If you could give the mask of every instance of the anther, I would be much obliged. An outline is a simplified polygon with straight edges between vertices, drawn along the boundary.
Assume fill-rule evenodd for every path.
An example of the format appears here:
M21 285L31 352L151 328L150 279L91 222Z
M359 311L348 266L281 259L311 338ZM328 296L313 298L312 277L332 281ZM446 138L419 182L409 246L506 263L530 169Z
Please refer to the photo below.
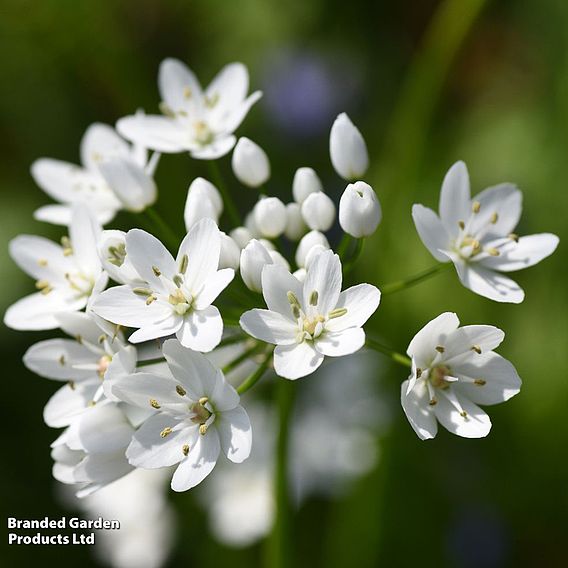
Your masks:
M183 95L185 99L190 99L192 96L192 91L190 87L186 86L183 90Z
M466 411L464 410L463 410L460 412L460 416L464 418L466 418L468 415Z
M152 303L157 300L157 297L153 295L149 296L148 296L146 300L146 305L148 305L148 306Z
M161 406L156 399L151 399L149 400L150 406L151 406L155 409L160 409L161 407Z
M137 295L145 296L149 296L152 295L152 290L145 288L136 287L132 289L132 292Z
M510 233L508 236L508 238L512 240L517 243L518 243L519 239L519 235L518 235L515 233Z
M499 216L497 212L493 212L490 218L490 223L492 224L496 224L498 220Z
M105 334L101 334L98 338L98 343L101 344L105 341L106 337L106 335Z
M75 390L76 386L75 381L72 380L68 382L68 384L71 390Z
M479 201L475 201L472 205L472 212L475 214L479 213L481 206L480 202Z
M430 398L429 405L431 406L435 406L437 403L438 402L437 399L433 398L431 400Z
M290 304L299 306L299 302L297 297L292 291L288 291L287 294L287 298Z
M475 385L482 386L484 386L486 384L486 380L482 379L476 379L473 381Z
M162 101L159 105L159 110L166 116L170 118L175 118L175 115L176 116L174 112L166 103Z
M188 255L184 254L181 259L179 265L179 272L184 275L186 271L188 266Z
M481 354L482 352L481 347L478 345L473 345L471 348L471 350L476 352L477 354Z
M182 454L183 452L184 456L187 456L189 452L189 448L190 449L188 444L184 444L182 447Z
M460 220L459 222L458 220L458 227L462 230L466 229L465 228L465 224L464 221Z
M310 305L315 306L317 305L319 296L318 291L314 290L311 294L309 300Z
M176 392L181 396L185 396L186 394L186 390L180 385L176 385Z
M494 256L495 257L500 255L500 251L493 247L486 249L486 251L490 256Z
M342 316L346 314L347 312L347 308L337 308L328 313L328 319L334 319Z
M39 259L37 262L39 266L44 267L46 267L48 265L48 261L45 259Z
M89 407L94 407L96 405L96 401L95 400L91 400L88 404Z
M175 285L180 289L183 283L183 277L179 274L178 274L173 277L173 281Z
M152 269L155 276L157 277L161 276L161 272L158 267L154 266L152 266Z
M66 364L66 359L64 355L62 354L58 360L60 365L63 366Z
M201 424L199 427L199 432L201 435L205 435L207 431L208 428L206 424Z
M477 254L480 250L481 249L481 245L479 241L477 240L473 240L471 245L473 254Z
M438 353L443 353L445 352L445 348L443 346L439 345L435 347L436 351L440 352Z
M161 438L165 438L172 433L172 428L170 427L166 427L160 432L160 436Z
M209 400L207 396L203 396L205 397L201 397L198 402L202 405L202 406L206 404Z
M422 376L422 370L421 368L417 368L416 371L416 377L419 378Z

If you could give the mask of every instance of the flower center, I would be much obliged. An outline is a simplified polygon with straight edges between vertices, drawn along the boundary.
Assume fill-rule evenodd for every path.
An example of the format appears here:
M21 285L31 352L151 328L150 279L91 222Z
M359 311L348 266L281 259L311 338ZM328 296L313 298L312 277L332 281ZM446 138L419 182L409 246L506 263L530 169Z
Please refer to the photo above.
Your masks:
M430 382L434 388L446 389L450 386L450 382L446 380L446 377L451 375L451 369L445 365L440 365L431 369L430 378Z
M112 357L108 355L104 355L99 359L97 367L97 372L100 378L103 379L106 371L112 360Z
M125 243L119 243L116 245L112 245L107 248L107 261L112 264L118 267L123 266L126 256L126 252Z
M201 435L204 435L209 427L213 422L215 418L215 412L213 407L209 401L208 397L201 397L198 402L194 403L190 406L190 410L193 414L190 421L199 425L199 431Z
M184 315L191 310L193 302L193 297L188 299L180 288L177 288L174 292L169 295L168 299L169 303L173 306L174 311L179 315Z
M212 132L205 121L200 120L193 123L194 137L199 144L203 146L211 143L214 137Z

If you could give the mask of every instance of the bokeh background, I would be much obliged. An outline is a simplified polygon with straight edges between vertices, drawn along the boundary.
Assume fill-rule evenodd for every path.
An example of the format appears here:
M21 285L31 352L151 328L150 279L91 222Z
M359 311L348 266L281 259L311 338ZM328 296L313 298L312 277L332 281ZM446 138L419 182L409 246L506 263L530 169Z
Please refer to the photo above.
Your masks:
M0 259L2 287L0 311L33 288L33 282L18 270L7 254L7 241L23 231L59 238L61 230L32 220L32 210L50 201L31 180L29 165L43 155L76 162L81 134L94 120L110 123L142 106L149 112L157 111L156 73L161 59L171 55L186 61L205 83L226 63L237 59L249 65L252 86L266 93L239 130L266 148L274 168L269 190L289 201L293 171L307 164L318 170L330 195L338 197L344 186L333 173L327 151L329 129L336 113L346 110L367 139L372 165L367 177L382 201L384 218L353 278L382 284L430 267L433 261L416 236L409 211L414 201L436 207L442 175L456 159L466 160L475 192L500 181L515 181L525 193L520 234L549 231L562 237L555 256L517 276L528 296L522 305L498 305L464 290L453 273L447 272L413 289L386 298L370 325L386 342L402 351L417 329L444 310L457 311L463 323L492 323L507 331L500 353L514 362L524 382L521 394L507 404L489 409L494 427L486 440L464 440L441 430L435 441L419 442L398 406L399 386L407 371L384 362L375 369L383 403L376 411L388 413L390 426L380 432L378 464L337 498L309 498L296 510L293 526L295 566L365 567L563 567L568 564L565 540L568 505L568 422L566 252L568 190L568 3L562 0L404 0L398 1L276 0L137 0L0 0ZM50 474L49 442L57 435L42 424L42 407L57 385L28 373L20 359L30 343L52 334L14 332L0 326L2 369L2 462L0 480L4 517L38 518L65 514ZM203 511L191 494L170 495L179 519L177 541L170 566L261 566L264 543L234 551L208 534ZM181 155L163 157L157 179L160 190L159 211L180 230L186 189L192 178L205 172L204 165ZM2 566L24 566L55 562L60 566L98 566L88 547L7 547L2 536ZM254 202L255 192L238 189L242 211ZM115 225L127 227L132 221L124 215ZM230 174L228 157L221 165Z

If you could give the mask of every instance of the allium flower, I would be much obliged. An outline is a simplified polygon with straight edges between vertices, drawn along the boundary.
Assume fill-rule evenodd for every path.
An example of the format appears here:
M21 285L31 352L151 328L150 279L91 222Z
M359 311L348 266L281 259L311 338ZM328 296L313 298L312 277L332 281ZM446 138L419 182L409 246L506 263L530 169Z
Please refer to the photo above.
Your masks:
M184 211L184 219L186 231L189 231L193 225L203 218L208 218L213 219L217 224L223 211L223 202L220 194L217 188L210 182L198 176L189 186Z
M134 115L123 118L117 122L117 130L127 138L163 153L176 153L187 151L196 159L216 159L228 153L235 144L236 139L233 133L241 123L252 106L262 95L258 91L247 97L249 79L246 67L240 63L233 63L223 68L204 92L193 72L183 63L175 59L165 59L160 66L158 78L159 91L162 98L161 109L164 115Z
M278 197L262 197L256 204L253 211L254 219L254 224L261 236L269 238L275 238L279 236L285 231L287 222L286 207Z
M261 186L269 180L270 176L270 163L266 152L257 144L251 140L245 137L241 137L238 141L234 149L232 157L232 168L235 175L240 182L250 187L256 188Z
M159 412L147 420L136 433L126 453L131 465L151 469L179 464L173 476L171 486L174 491L185 491L198 484L213 470L221 449L232 462L239 463L247 458L251 449L251 426L247 413L239 404L239 396L233 387L227 383L221 371L217 370L203 355L185 348L177 340L167 340L163 346L163 351L173 378L145 373L138 373L124 378L113 386L113 393L125 402L144 408L154 408Z
M324 234L316 230L312 230L302 237L296 250L295 259L297 266L302 268L306 267L307 258L311 250L315 247L329 249L330 247L329 243Z
M415 204L412 213L419 236L432 255L440 262L453 261L462 284L477 294L499 302L521 303L524 298L524 291L517 283L500 273L515 271L534 265L554 252L559 240L556 235L545 233L522 237L513 233L521 214L522 194L513 184L505 183L490 187L471 199L468 172L464 162L457 162L448 171L442 185L439 208L439 217L431 209Z
M302 204L301 209L302 215L306 223L311 230L328 231L332 226L336 217L336 209L335 205L329 196L322 192L315 192L307 197Z
M323 191L323 186L321 181L316 172L311 167L301 167L296 170L293 180L292 192L295 202L301 205L310 194Z
M40 207L34 214L36 219L56 224L70 225L72 204L78 202L87 204L94 213L100 223L104 224L110 221L121 208L122 204L101 173L100 166L110 160L117 159L133 166L137 170L143 171L147 166L147 157L145 149L135 145L131 146L116 134L113 128L107 125L96 123L87 129L82 139L80 148L81 166L54 159L44 158L34 161L31 172L37 184L51 197L61 204Z
M341 197L339 207L339 221L342 229L348 234L356 238L368 237L374 233L382 217L382 210L378 199L371 186L361 181L348 185Z
M212 350L221 340L223 323L219 310L211 304L234 277L234 271L229 268L218 270L221 243L220 232L212 219L203 219L194 225L182 242L175 260L160 241L145 231L133 229L126 234L126 254L135 270L145 281L145 285L141 287L138 281L109 289L101 294L93 303L93 312L113 323L139 329L130 336L129 340L135 343L175 334L184 346L203 352Z
M274 352L274 364L276 373L284 378L296 379L314 372L321 364L325 356L343 356L354 352L361 348L365 341L365 333L361 327L379 306L380 291L370 284L360 284L341 292L342 277L340 257L327 250L317 255L308 268L303 284L280 265L267 265L262 272L262 290L268 309L254 309L247 312L240 319L241 327L254 338L277 345Z
M19 235L10 242L10 255L19 267L35 279L38 292L21 299L7 309L3 321L8 327L21 330L38 330L53 329L59 326L56 315L65 312L78 311L85 307L97 280L102 279L101 286L106 280L106 275L102 275L101 263L97 251L97 242L102 230L85 205L74 204L68 237L62 237L61 246L43 237L27 235Z
M346 113L341 113L336 119L332 127L330 135L330 155L333 167L339 175L345 179L350 181L362 178L368 169L369 159L366 144L360 132L350 119Z
M492 351L504 340L504 334L500 329L485 325L474 325L459 327L459 320L455 313L446 312L434 319L415 335L406 352L412 359L412 371L409 379L403 382L401 389L401 402L410 424L421 439L435 438L438 422L451 432L460 436L470 438L485 437L492 427L489 417L477 404L490 405L506 401L519 392L521 381L512 363Z
M283 266L288 270L289 266L284 257L277 251L270 249L265 242L256 239L252 239L241 252L240 263L240 270L243 281L247 287L252 291L260 293L262 290L262 282L261 277L264 266L271 264L277 264Z

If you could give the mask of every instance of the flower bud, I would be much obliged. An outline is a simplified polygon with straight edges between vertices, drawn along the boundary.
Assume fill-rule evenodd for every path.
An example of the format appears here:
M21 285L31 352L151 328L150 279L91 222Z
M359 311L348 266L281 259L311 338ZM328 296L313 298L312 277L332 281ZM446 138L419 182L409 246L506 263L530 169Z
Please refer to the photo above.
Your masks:
M218 190L212 183L198 176L189 186L184 213L185 226L187 231L197 222L204 218L212 218L217 224L223 209L223 202Z
M309 167L302 167L297 169L293 179L292 190L294 200L301 205L310 194L323 191L322 183L314 170Z
M367 170L369 162L367 148L364 140L360 132L345 113L341 113L336 119L332 127L330 135L330 155L332 164L337 173L346 180L353 180L362 177Z
M303 283L307 275L307 272L305 268L298 268L293 274L294 277L298 280Z
M263 149L251 140L245 137L241 137L237 143L233 152L232 159L232 168L235 175L240 182L250 187L258 187L264 184L270 178L270 164L267 156Z
M156 201L157 195L157 187L152 177L147 174L143 168L131 159L127 157L116 157L103 162L99 166L99 170L108 185L122 204L125 209L132 212L141 212Z
M335 205L331 199L324 192L317 192L308 196L301 206L302 215L309 228L313 230L325 231L329 230L335 221L336 211Z
M307 231L307 227L302 216L301 207L298 203L293 202L286 205L286 225L285 234L288 239L294 241L298 241Z
M298 267L305 267L306 258L312 248L317 245L321 245L329 250L330 246L328 241L324 234L318 231L312 230L301 239L296 250L295 260Z
M247 288L255 292L262 292L261 276L263 267L267 264L273 264L273 261L268 250L256 239L252 239L242 251L240 259L240 270L241 276Z
M262 236L270 238L275 238L281 235L284 231L286 227L286 208L280 199L273 197L267 197L259 200L255 206L253 211L255 224Z
M253 238L259 238L261 235L258 227L255 220L254 209L246 215L244 224L246 229L247 229Z
M281 253L276 250L270 250L269 253L273 264L281 265L289 271L290 269L290 265L286 259Z
M239 269L240 257L241 251L237 243L228 235L223 232L220 232L221 240L221 245L219 263L218 269L231 268L235 270Z
M233 239L240 249L246 248L245 247L253 237L250 231L245 227L240 226L234 229L229 233L231 238Z
M367 237L374 233L381 219L382 215L380 203L373 189L366 182L358 181L347 186L340 200L339 209L339 222L344 232L356 238Z

